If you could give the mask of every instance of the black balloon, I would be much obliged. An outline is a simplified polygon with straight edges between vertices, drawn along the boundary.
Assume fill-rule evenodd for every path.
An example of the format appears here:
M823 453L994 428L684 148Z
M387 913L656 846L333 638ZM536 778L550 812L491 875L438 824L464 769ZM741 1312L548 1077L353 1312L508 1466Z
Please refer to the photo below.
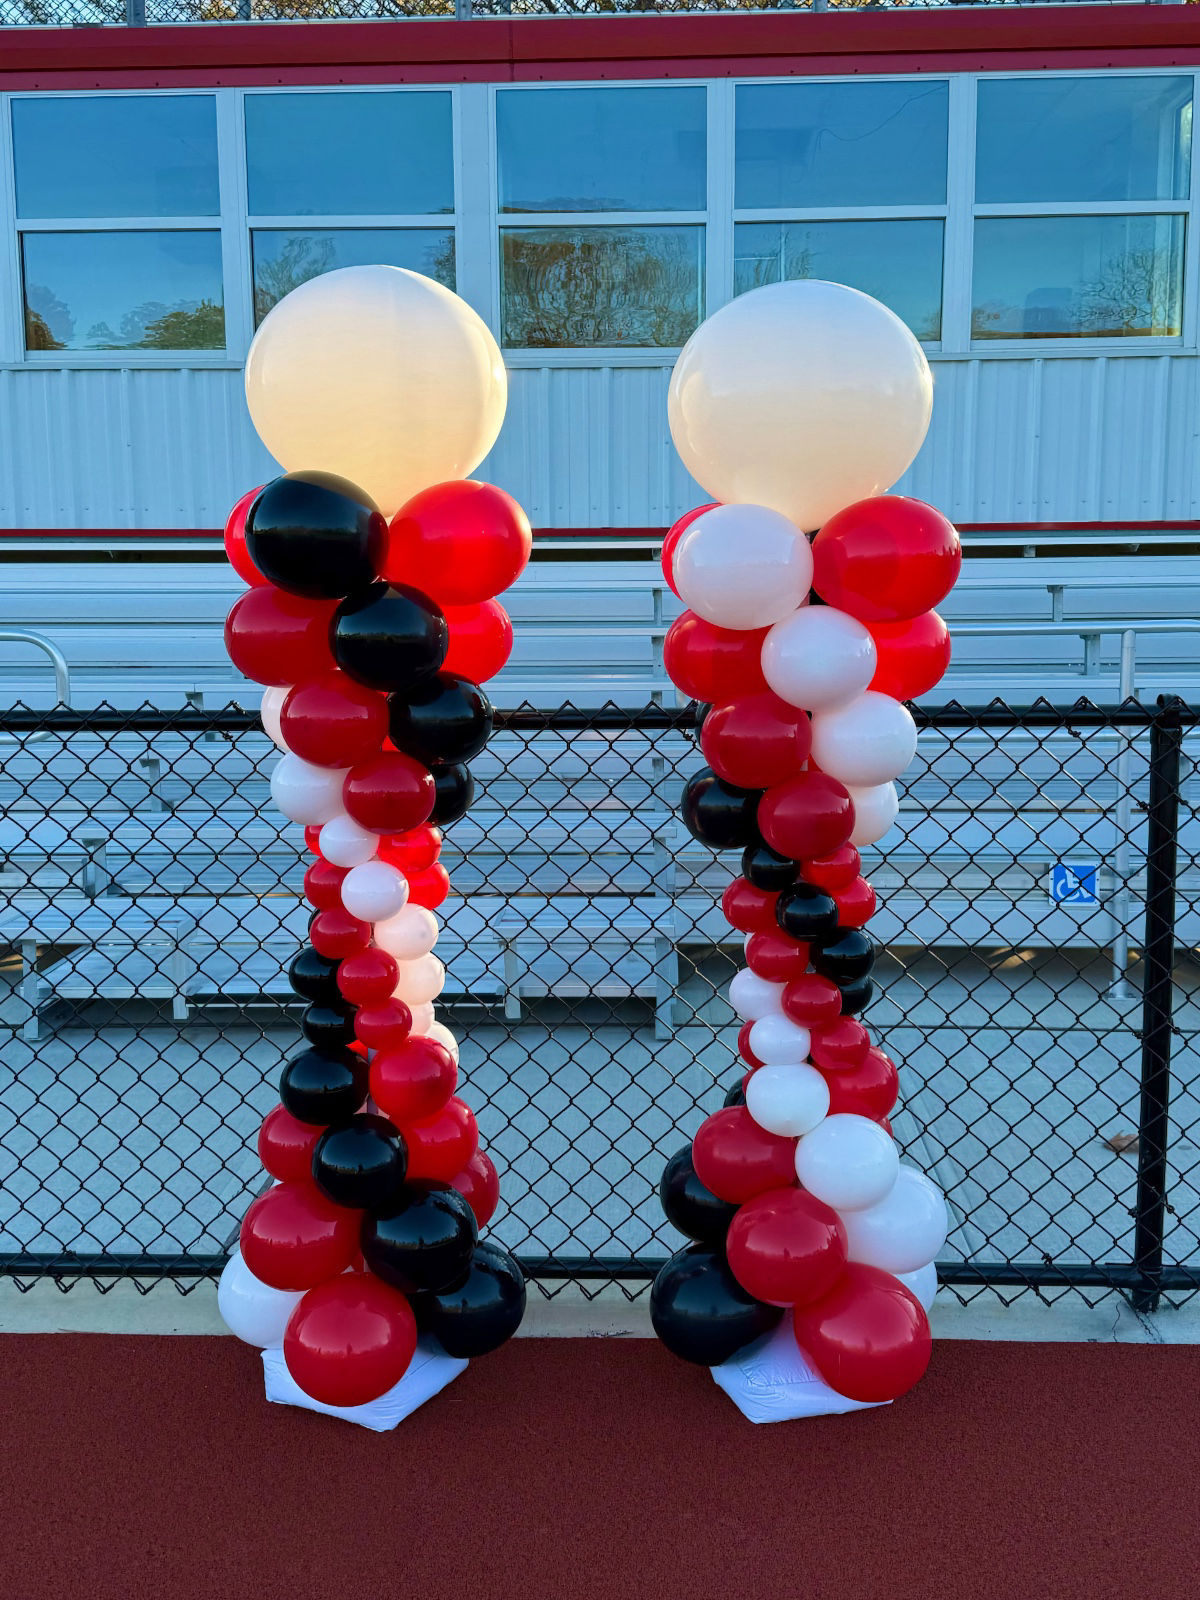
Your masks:
M722 1243L738 1208L735 1204L722 1201L701 1183L695 1172L690 1145L682 1148L668 1161L659 1183L659 1194L666 1219L682 1233L694 1240L715 1244Z
M466 814L475 797L475 784L468 767L461 765L448 765L435 768L432 773L435 786L435 800L430 820L433 824L444 827L458 820Z
M838 929L834 938L817 942L811 950L810 959L814 970L839 984L870 975L875 961L875 945L873 939L860 928Z
M758 841L757 808L763 791L742 789L723 782L707 767L687 781L681 806L682 818L689 831L698 841L715 849L743 848Z
M874 983L870 977L864 976L838 984L841 1000L842 1015L856 1015L868 1006L874 995Z
M736 1280L720 1250L695 1243L671 1258L658 1273L651 1290L650 1305L653 1328L659 1339L676 1356L702 1366L717 1366L749 1343L772 1330L782 1318L783 1308L763 1304L749 1296Z
M340 1048L321 1050L310 1047L289 1060L283 1068L279 1086L280 1099L286 1110L299 1121L326 1127L347 1120L358 1111L367 1094L368 1066L366 1060L355 1052Z
M312 946L305 946L298 953L289 967L289 983L294 992L315 1005L336 1007L344 1003L337 982L337 972L341 962L321 956Z
M479 1232L471 1206L458 1191L445 1184L416 1183L401 1189L391 1202L363 1218L362 1249L367 1265L376 1275L405 1294L438 1293L465 1279Z
M780 892L776 905L777 921L784 932L802 942L816 942L835 933L837 929L837 905L827 892L805 882L798 882Z
M251 560L270 582L295 595L338 599L375 580L383 553L388 525L374 502L350 481L327 472L305 471L286 474L265 486L249 510L245 526L246 547Z
M465 1280L437 1294L424 1294L413 1297L412 1306L420 1329L433 1335L451 1358L468 1359L491 1353L514 1335L521 1322L526 1304L526 1288L523 1274L511 1254L489 1241L477 1244Z
M754 886L767 891L780 891L793 883L799 875L799 863L775 851L764 842L758 842L747 847L743 853L742 862L742 875Z
M722 1105L727 1108L746 1105L746 1096L742 1078L738 1078L727 1090Z
M394 1196L403 1183L407 1165L407 1149L400 1131L385 1117L374 1114L357 1114L345 1122L327 1128L314 1147L312 1166L314 1180L325 1195L336 1204L357 1209L366 1209L384 1205Z
M695 702L695 731L698 735L713 707L713 702Z
M355 1040L354 1018L356 1013L354 1007L343 1004L337 1007L320 1004L311 1005L306 1011L301 1022L301 1029L306 1039L317 1048L338 1047L348 1045Z
M447 653L449 634L445 616L438 605L417 589L379 582L350 596L336 611L331 631L331 647L338 666L358 682L376 690L408 693L439 671Z
M487 694L471 680L452 673L440 672L406 695L393 695L390 701L390 736L394 745L426 766L453 765L468 761L485 747L493 728L493 709Z

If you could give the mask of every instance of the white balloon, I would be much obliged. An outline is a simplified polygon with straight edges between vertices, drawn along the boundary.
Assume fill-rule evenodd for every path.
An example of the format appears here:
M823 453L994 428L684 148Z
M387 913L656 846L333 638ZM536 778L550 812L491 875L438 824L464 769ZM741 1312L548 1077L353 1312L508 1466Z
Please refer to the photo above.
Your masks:
M218 1285L218 1311L230 1332L247 1343L262 1348L281 1346L291 1313L303 1297L303 1292L291 1292L274 1289L258 1280L246 1266L239 1250L234 1249L222 1273Z
M443 1044L457 1064L460 1059L460 1048L457 1038L445 1024L435 1021L426 1031L426 1036Z
M721 505L693 521L674 551L673 574L683 604L714 625L735 630L756 629L775 623L800 606L812 582L813 562L810 544L793 523L777 512L756 504Z
M738 296L698 327L675 364L668 395L669 430L685 467L716 501L750 501L774 508L810 532L843 506L891 487L914 460L929 427L933 384L925 356L910 330L878 301L845 286L817 280L793 280Z
M910 1167L901 1167L890 1193L875 1205L850 1212L844 1218L848 1241L848 1259L896 1273L915 1271L933 1261L945 1242L949 1224L947 1209L942 1192L922 1172Z
M377 922L373 932L374 943L400 961L411 961L430 953L436 944L439 932L438 920L430 909L410 902L399 911L385 920Z
M824 711L852 700L867 688L876 670L876 646L866 626L848 614L829 606L805 606L773 625L763 643L761 659L763 673L771 690L791 705L815 712Z
M916 752L917 732L913 718L904 705L887 694L868 690L847 704L812 716L812 759L820 769L846 786L878 786L896 779L909 765Z
M931 1308L939 1287L935 1263L931 1262L913 1272L892 1274L913 1293L926 1312Z
M288 470L317 469L339 474L363 489L389 517L418 491L438 482L467 477L494 445L504 417L508 385L502 356L486 324L462 299L435 281L406 269L381 264L336 269L301 284L276 304L258 329L246 358L245 389L250 416L266 448Z
M802 1186L841 1214L875 1205L889 1193L900 1171L896 1145L882 1127L865 1117L844 1112L831 1115L800 1140L796 1153L796 1172Z
M405 908L409 893L409 883L404 873L389 863L376 859L372 859L351 868L341 885L341 899L345 910L362 921L378 924L394 916Z
M417 1005L410 1006L412 1017L412 1023L411 1030L414 1035L426 1036L436 1024L434 1018L434 1004L430 1001Z
M785 1137L805 1136L827 1116L830 1100L829 1087L823 1075L809 1064L792 1062L766 1064L752 1072L746 1086L746 1107L755 1123L767 1131Z
M326 821L320 832L318 844L322 856L335 865L347 868L356 867L370 860L376 855L380 839L379 835L363 828L342 810Z
M342 810L342 791L347 769L336 770L315 766L288 752L283 756L272 772L270 783L272 799L279 810L292 821L309 827L326 823Z
M272 686L265 689L262 698L260 715L265 731L275 745L282 751L287 752L289 748L283 738L280 725L280 714L284 700L291 691L291 686Z
M899 812L899 802L895 784L889 782L868 787L847 786L855 810L855 819L850 842L860 848L875 843L888 832Z
M400 975L393 993L412 1008L434 1001L445 986L445 966L436 956L429 954L413 960L399 962Z
M808 1060L811 1043L810 1031L779 1012L771 1012L752 1022L748 1040L750 1051L763 1063L798 1063Z
M729 1003L737 1014L744 1020L756 1021L770 1013L782 1011L782 997L785 985L764 979L750 969L745 968L736 973L730 983L728 993Z

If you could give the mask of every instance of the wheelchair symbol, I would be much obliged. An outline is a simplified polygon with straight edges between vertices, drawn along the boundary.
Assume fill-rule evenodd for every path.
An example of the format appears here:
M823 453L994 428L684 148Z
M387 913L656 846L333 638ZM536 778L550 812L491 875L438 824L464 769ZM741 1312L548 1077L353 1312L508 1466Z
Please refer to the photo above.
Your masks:
M1064 905L1085 905L1090 906L1099 904L1098 885L1099 863L1055 863L1051 868L1049 889L1052 903Z

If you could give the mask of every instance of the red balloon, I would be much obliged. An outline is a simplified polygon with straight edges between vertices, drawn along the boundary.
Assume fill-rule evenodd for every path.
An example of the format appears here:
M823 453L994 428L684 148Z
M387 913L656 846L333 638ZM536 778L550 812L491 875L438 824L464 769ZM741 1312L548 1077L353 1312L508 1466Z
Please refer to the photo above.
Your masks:
M962 559L959 537L953 525L935 508L908 496L884 495L857 502L836 513L820 529L812 544L814 563L813 587L827 604L845 611L867 624L914 618L940 603L957 581Z
M878 1047L871 1046L860 1064L846 1069L830 1072L827 1077L830 1093L830 1113L848 1113L860 1115L876 1121L886 1118L895 1105L898 1095L898 1072L892 1060Z
M709 1116L696 1133L692 1148L693 1165L700 1182L725 1201L740 1204L767 1190L784 1187L795 1182L795 1140L774 1135L759 1127L743 1105L721 1109Z
M499 1181L495 1166L483 1150L477 1150L461 1171L451 1181L451 1185L465 1197L474 1212L479 1229L484 1228L491 1219L499 1203Z
M449 1050L435 1038L410 1035L402 1044L376 1052L370 1067L370 1094L383 1113L398 1123L421 1122L433 1117L444 1108L454 1092L458 1077L457 1066Z
M413 496L391 519L381 574L387 581L416 587L442 605L467 605L490 599L510 587L528 564L532 545L531 527L523 510L511 496L495 486L467 479L434 485Z
M877 667L869 688L889 695L901 701L913 700L935 687L949 667L951 656L951 640L946 624L936 611L929 610L914 618L900 621L870 623L868 629L876 645Z
M378 850L379 857L407 874L424 870L436 863L440 854L443 836L440 828L427 823L410 831L394 835L382 841Z
M243 495L232 508L224 528L224 545L227 557L234 570L243 581L252 586L264 586L269 581L254 564L247 549L245 537L245 523L250 507L264 486L259 486Z
M838 909L839 925L846 928L858 928L864 926L874 914L877 907L877 897L871 884L864 878L858 877L846 888L834 891L832 896Z
M851 1261L832 1290L819 1301L795 1309L793 1326L798 1347L821 1378L838 1394L864 1403L894 1400L913 1387L926 1371L933 1350L928 1320L918 1301L899 1280L878 1268Z
M674 580L672 566L674 551L684 533L697 518L715 507L719 502L713 502L688 511L673 524L664 537L660 557L663 574L669 588L679 598L679 593Z
M280 714L280 731L289 749L300 758L317 766L349 768L377 753L388 730L388 705L386 697L362 685L338 670L295 685L285 699Z
M894 1131L889 1117L885 1116L876 1119L881 1127L894 1139Z
M801 861L800 872L805 881L830 892L847 887L858 877L861 867L861 858L854 844L846 844L828 855Z
M310 942L319 954L329 959L342 961L366 948L371 941L371 925L354 917L342 908L332 908L318 912L309 929Z
M267 1113L259 1133L257 1146L260 1159L266 1171L273 1177L285 1182L312 1182L312 1152L323 1131L322 1127L299 1122L280 1104Z
M776 914L777 892L759 889L742 876L733 879L722 895L722 909L727 921L736 929L745 933L776 931L778 927Z
M478 1130L474 1114L461 1099L453 1098L431 1119L405 1125L402 1130L408 1149L407 1182L434 1180L449 1183L465 1166L478 1148Z
M811 723L805 711L792 707L768 689L715 705L704 720L700 737L701 748L709 765L719 778L742 788L764 788L781 783L799 773L811 750Z
M793 978L787 985L782 996L782 1009L789 1019L808 1029L824 1028L836 1022L841 1015L841 992L831 980L817 973L807 973Z
M729 1266L735 1278L751 1296L768 1304L783 1306L812 1303L830 1292L846 1268L848 1242L845 1227L836 1212L807 1191L793 1186L760 1193L739 1208L728 1229L725 1246Z
M758 1068L764 1064L749 1047L749 1034L755 1023L751 1020L743 1023L739 1031L737 1045L738 1051L743 1060L752 1068Z
M309 825L304 827L304 840L305 846L309 853L316 857L320 858L319 842L321 829L319 825Z
M380 833L403 833L418 827L429 818L435 799L435 785L431 773L411 757L396 751L383 751L369 759L351 766L343 786L343 803L348 814L363 828Z
M758 825L767 843L780 854L799 860L827 856L848 842L854 823L854 806L845 787L823 772L809 769L776 786L768 788L758 806Z
M424 870L408 874L410 902L432 910L437 909L446 899L450 891L450 879L447 871L439 862Z
M337 979L339 990L345 1000L355 1006L381 1006L391 999L400 975L398 961L387 952L373 945L343 960L338 970Z
M467 606L446 605L444 610L449 630L448 651L441 670L468 678L478 684L488 681L502 669L510 657L513 645L513 629L508 614L498 600L489 599Z
M664 665L669 678L684 694L697 701L714 703L736 695L760 692L767 689L761 666L761 648L768 629L737 631L718 628L688 610L673 622L664 639Z
M304 890L307 900L318 910L335 909L341 907L341 886L349 869L337 866L318 856L307 869L304 880Z
M401 1043L410 1034L412 1023L411 1010L404 1001L394 998L377 1005L359 1008L355 1017L355 1030L358 1041L365 1047L378 1050L393 1048Z
M786 982L806 972L810 955L809 946L794 939L777 928L773 930L756 932L751 935L746 947L746 963L758 976L773 982Z
M329 645L329 628L338 602L306 599L266 585L250 589L235 602L226 619L224 634L226 650L234 666L246 677L267 686L288 686L331 672L335 666Z
M286 1328L283 1347L285 1365L302 1392L328 1406L347 1407L369 1403L392 1390L409 1368L417 1343L416 1320L405 1296L368 1272L353 1272L311 1289L295 1308Z
M240 1246L244 1261L252 1274L270 1287L293 1292L308 1289L344 1271L358 1251L362 1212L332 1204L310 1181L285 1181L271 1188L254 1200L244 1216L240 1232Z
M824 1072L835 1072L859 1065L866 1056L870 1043L870 1037L865 1027L853 1017L843 1016L825 1026L812 1030L810 1056L814 1065Z

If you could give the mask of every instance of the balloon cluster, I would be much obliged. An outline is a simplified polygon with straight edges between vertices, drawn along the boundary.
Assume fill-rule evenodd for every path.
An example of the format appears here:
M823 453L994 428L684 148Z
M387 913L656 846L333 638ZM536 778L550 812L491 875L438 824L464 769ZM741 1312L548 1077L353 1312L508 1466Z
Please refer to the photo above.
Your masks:
M376 1399L402 1379L423 1331L456 1357L493 1351L517 1329L525 1306L524 1276L509 1253L478 1238L498 1205L499 1183L469 1107L457 1094L459 1043L433 1012L446 975L434 951L449 880L441 861L442 829L466 813L475 790L468 764L489 741L494 713L482 684L501 669L512 646L512 625L495 596L514 582L530 559L531 531L521 508L502 490L464 478L422 485L388 518L368 491L323 466L290 471L241 498L225 526L226 553L248 588L228 614L225 645L236 668L264 687L262 725L283 754L270 779L275 805L305 832L310 939L290 964L289 983L307 1005L301 1025L306 1044L282 1068L279 1102L262 1124L257 1151L274 1183L251 1204L220 1286L220 1310L234 1333L259 1346L281 1345L286 1366L303 1393L328 1406L355 1406ZM400 272L389 330L401 346L428 293L444 315L446 290ZM308 337L329 337L329 306L318 300ZM487 330L459 301L451 310L475 337ZM270 314L255 342L277 336ZM343 282L334 298L336 309L355 288Z
M931 1356L927 1310L938 1285L933 1262L948 1230L943 1195L920 1171L900 1164L889 1118L898 1096L897 1069L857 1018L872 999L875 946L864 928L877 903L858 854L885 834L899 810L895 782L916 753L916 726L904 703L935 686L949 661L949 635L934 608L953 587L962 558L956 531L923 502L880 492L911 463L928 427L932 391L923 354L907 328L874 300L838 285L799 281L745 295L702 326L679 358L670 393L672 435L688 469L718 502L690 512L669 531L662 553L666 580L688 608L669 630L664 655L673 683L701 705L700 745L708 765L686 782L681 813L692 835L716 850L741 850L741 872L724 891L723 913L745 937L746 966L733 977L728 998L743 1022L737 1045L747 1071L664 1171L660 1192L667 1219L693 1242L660 1270L651 1298L655 1331L675 1354L709 1366L723 1361L791 1313L797 1345L813 1369L837 1393L857 1401L893 1400L919 1380Z

